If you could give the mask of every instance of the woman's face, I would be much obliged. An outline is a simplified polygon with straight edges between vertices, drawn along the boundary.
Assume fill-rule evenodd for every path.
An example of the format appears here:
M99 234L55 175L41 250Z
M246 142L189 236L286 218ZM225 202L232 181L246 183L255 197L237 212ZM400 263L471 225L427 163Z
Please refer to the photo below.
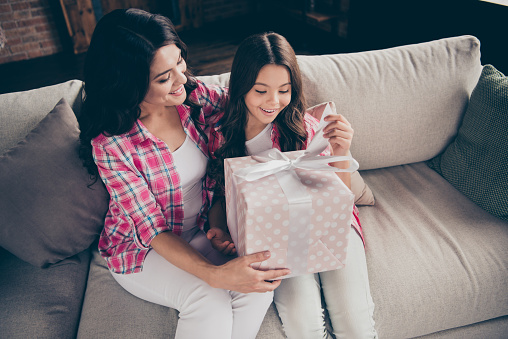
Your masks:
M285 66L269 64L263 67L259 72L254 85L245 96L244 100L248 110L248 117L247 128L259 130L259 132L270 123L273 122L278 115L291 101L291 84L289 72Z
M187 82L187 77L183 74L186 70L186 61L182 58L180 49L176 45L173 44L164 46L157 50L153 59L150 69L149 87L142 104L146 104L158 106L174 106L182 104L185 100L186 96L186 91L183 85Z

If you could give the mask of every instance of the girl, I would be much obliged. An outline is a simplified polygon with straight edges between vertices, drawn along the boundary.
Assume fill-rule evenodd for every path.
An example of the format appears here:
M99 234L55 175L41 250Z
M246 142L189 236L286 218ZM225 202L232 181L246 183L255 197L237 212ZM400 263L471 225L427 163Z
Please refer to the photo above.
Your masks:
M99 251L106 261L115 280L130 293L145 300L176 309L180 312L175 338L255 338L267 309L272 301L272 292L281 281L265 282L289 274L288 270L269 272L256 271L250 267L251 263L265 260L269 253L256 253L251 256L229 260L213 248L202 230L212 197L211 191L204 186L208 151L206 133L201 126L222 107L225 93L221 88L206 86L192 77L186 69L186 47L177 35L172 23L165 17L134 9L114 11L103 17L95 28L85 63L85 97L80 121L81 156L91 175L102 179L110 195L109 209L99 243Z
M216 179L218 192L224 189L223 159L256 154L273 147L285 151L305 149L314 134L318 121L304 112L305 106L301 77L294 51L284 37L274 33L266 33L249 37L239 46L233 62L229 86L230 97L223 116L215 126L210 145L216 159L210 163L210 173ZM369 288L365 255L361 234L361 225L354 223L349 243L347 264L343 269L289 278L283 280L274 297L284 330L288 338L326 338L328 334L325 327L321 296L322 288L335 336L339 338L377 338L373 318L373 304ZM324 130L332 155L348 155L354 131L348 121L341 115L329 115L324 120L330 122ZM222 228L216 227L209 230L207 235L215 247L225 253L235 252L224 223ZM350 188L350 173L338 173L339 178ZM348 168L348 162L338 162L331 165L340 168ZM355 206L355 221L357 211Z

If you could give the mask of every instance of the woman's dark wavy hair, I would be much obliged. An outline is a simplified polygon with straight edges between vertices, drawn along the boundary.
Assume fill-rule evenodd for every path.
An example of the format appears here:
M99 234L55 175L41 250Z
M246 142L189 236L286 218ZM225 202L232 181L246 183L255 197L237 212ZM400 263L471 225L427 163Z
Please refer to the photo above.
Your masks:
M78 119L80 128L80 156L92 179L96 181L98 177L98 170L92 156L91 140L101 134L112 136L124 134L132 129L136 121L140 116L140 104L143 100L149 88L149 82L150 66L157 50L166 45L175 44L181 51L182 59L187 60L187 47L180 39L171 21L163 16L149 13L139 9L119 9L111 12L103 17L98 23L94 31L86 57L84 69L84 87L85 95L81 113ZM189 100L189 95L197 86L196 81L190 73L186 71L187 81L185 85L187 96L185 103L191 107L192 111L191 116L199 131L204 135L198 123L199 105Z
M280 112L274 122L280 134L279 142L282 151L292 151L302 149L307 139L307 135L304 125L304 112L306 104L302 88L301 75L294 50L284 37L274 32L267 32L260 34L256 34L249 37L240 44L234 58L229 83L229 98L225 111L220 130L225 139L225 143L215 153L216 159L209 162L209 174L217 183L215 189L218 194L223 193L224 185L224 166L223 162L225 158L238 157L247 155L245 144L246 140L245 129L247 125L248 113L244 98L254 85L259 72L265 65L271 64L285 66L290 74L291 88L291 100L288 106Z

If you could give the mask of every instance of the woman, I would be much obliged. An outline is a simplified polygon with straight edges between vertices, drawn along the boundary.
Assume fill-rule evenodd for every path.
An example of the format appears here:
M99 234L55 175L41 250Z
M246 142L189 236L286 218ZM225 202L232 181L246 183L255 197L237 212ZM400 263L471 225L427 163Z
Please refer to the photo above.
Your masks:
M201 126L206 126L207 120L223 107L225 92L222 88L206 86L192 77L186 68L186 48L168 18L136 9L114 11L104 16L96 26L85 61L85 98L80 119L81 156L91 175L102 179L110 195L109 209L99 243L99 249L116 281L129 292L142 299L176 309L180 312L175 338L255 338L267 309L272 301L272 291L281 283L278 279L290 271L263 272L252 269L250 264L265 260L270 254L266 252L232 260L213 249L203 230L212 195L205 183L208 149L206 132Z
M275 33L265 33L251 36L242 42L237 51L233 62L229 86L230 99L226 107L224 115L216 124L212 134L211 150L216 158L210 165L210 172L217 182L216 191L223 192L224 187L223 159L256 154L271 148L277 148L282 151L291 151L305 149L315 133L319 121L304 112L305 106L301 77L295 53L285 38ZM290 338L328 338L324 322L323 309L321 303L321 289L324 295L334 334L338 338L377 338L373 317L374 306L370 293L361 229L355 207L351 235L348 247L348 257L346 268L284 279L275 292L274 298L286 335ZM348 155L353 135L350 123L341 115L329 115L324 119L330 123L324 128L324 135L329 141L329 149L333 155ZM222 227L211 228L207 236L217 249L227 253L235 252L223 222ZM350 173L338 173L339 178L350 188ZM331 165L340 168L349 168L349 162L336 162Z

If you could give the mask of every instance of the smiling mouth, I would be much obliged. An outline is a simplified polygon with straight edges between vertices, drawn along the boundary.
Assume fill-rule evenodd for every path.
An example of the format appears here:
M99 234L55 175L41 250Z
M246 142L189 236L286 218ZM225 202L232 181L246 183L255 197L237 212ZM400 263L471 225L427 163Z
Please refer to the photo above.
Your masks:
M178 89L174 91L169 93L169 94L173 95L177 95L177 96L182 94L184 91L184 87L182 84Z
M268 114L272 114L276 112L278 110L276 109L266 109L260 108L262 111Z

